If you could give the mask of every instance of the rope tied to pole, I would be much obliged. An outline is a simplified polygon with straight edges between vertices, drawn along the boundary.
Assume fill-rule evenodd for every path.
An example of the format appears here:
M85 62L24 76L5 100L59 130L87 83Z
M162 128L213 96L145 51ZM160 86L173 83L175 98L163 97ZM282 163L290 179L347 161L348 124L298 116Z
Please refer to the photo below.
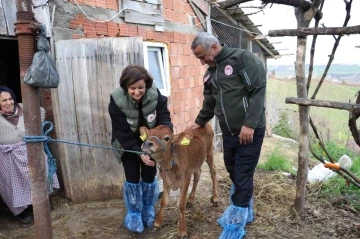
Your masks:
M42 136L25 136L23 137L23 141L27 143L34 143L43 142L45 146L46 144L50 142L55 142L68 144L73 145L89 147L111 150L121 151L138 154L138 155L142 154L146 154L146 152L130 150L120 149L115 148L111 147L96 145L69 141L63 140L52 139L48 134L50 133L53 128L53 124L49 121L45 121L43 124L43 128L47 125L49 125L49 129L44 132Z

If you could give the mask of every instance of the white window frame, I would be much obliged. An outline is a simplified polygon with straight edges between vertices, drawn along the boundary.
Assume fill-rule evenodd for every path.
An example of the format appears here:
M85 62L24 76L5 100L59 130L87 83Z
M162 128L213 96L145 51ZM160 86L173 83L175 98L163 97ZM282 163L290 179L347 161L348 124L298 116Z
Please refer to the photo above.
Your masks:
M144 42L143 48L144 54L144 64L145 68L149 71L148 52L148 48L157 48L153 50L161 53L162 59L158 58L159 62L159 66L163 66L164 67L160 67L160 72L161 72L164 89L159 89L162 95L166 96L170 96L171 92L170 85L170 76L169 57L169 53L167 45L163 43L149 42Z

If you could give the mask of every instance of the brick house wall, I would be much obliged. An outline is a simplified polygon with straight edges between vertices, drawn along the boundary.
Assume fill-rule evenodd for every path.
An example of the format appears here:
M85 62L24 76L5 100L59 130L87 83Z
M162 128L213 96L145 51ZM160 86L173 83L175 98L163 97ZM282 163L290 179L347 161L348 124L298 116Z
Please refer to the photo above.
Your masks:
M168 99L168 106L174 126L175 133L182 132L188 125L194 121L202 105L203 97L202 93L203 89L203 82L202 78L207 68L201 65L199 60L194 57L190 48L190 44L196 35L174 31L170 31L158 32L154 31L154 26L151 26L121 22L117 19L113 21L105 22L96 22L88 19L81 13L73 16L69 19L67 27L72 30L71 39L90 38L115 37L136 37L141 36L144 41L150 41L164 43L168 46L170 63L170 87L171 93ZM189 15L194 19L194 27L199 31L203 31L200 22L191 6L187 0L163 0L163 12L165 20L165 26L167 22L180 24L185 27L189 27ZM98 8L109 9L117 11L119 10L118 0L77 0L78 3ZM48 93L44 92L44 105L49 111L48 118L53 118L50 114L51 110L51 99ZM75 2L71 0L72 3L66 3L74 6Z

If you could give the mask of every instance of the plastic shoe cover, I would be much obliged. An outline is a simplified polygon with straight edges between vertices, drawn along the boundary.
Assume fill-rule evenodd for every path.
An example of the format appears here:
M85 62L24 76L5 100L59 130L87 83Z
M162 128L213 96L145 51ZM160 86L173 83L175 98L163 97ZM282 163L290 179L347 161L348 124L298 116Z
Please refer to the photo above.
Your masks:
M139 233L143 231L144 230L144 226L141 217L141 211L143 207L142 194L141 184L140 183L136 184L127 182L125 182L123 188L124 196L124 200L126 205L127 211L127 213L124 220L125 227L129 230L133 232L137 232Z
M141 183L142 187L143 199L143 209L141 213L142 215L142 220L144 224L144 226L148 227L152 227L155 220L155 207L154 207L158 199L159 193L159 185L156 179L155 179L153 183L146 183L142 181Z
M225 211L223 214L217 221L223 228L222 234L220 235L219 239L240 239L247 233L244 229L245 226L247 222L248 216L248 207L239 207L232 205L230 205Z
M247 224L251 224L254 220L253 203L253 196L250 201L249 208L248 207L249 212L248 213L248 217ZM231 185L230 196L230 204L233 204L231 197L233 194L235 190L235 185L233 184Z
M253 204L253 196L250 201L250 203L248 209L248 215L247 224L250 224L254 221L255 217L254 219Z

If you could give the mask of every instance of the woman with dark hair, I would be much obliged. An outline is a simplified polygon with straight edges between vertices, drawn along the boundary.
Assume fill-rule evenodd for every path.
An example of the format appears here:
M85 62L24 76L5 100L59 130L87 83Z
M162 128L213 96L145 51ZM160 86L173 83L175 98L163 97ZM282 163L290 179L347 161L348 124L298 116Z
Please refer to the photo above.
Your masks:
M167 107L167 100L153 84L153 79L149 74L145 68L139 65L129 65L124 69L120 78L120 87L113 92L110 97L109 112L112 123L112 145L116 148L137 151L141 151L141 146L142 142L139 131L140 127L144 126L151 129L159 125L167 125L172 131L173 127L171 121L170 114ZM155 161L145 154L137 154L120 151L114 152L119 162L123 164L126 181L123 186L124 198L127 208L127 212L124 222L128 230L141 233L145 227L151 227L155 219L155 210L154 206L157 200L159 192L158 187L158 183L155 178L156 172Z
M15 95L13 91L7 87L3 86L0 86L0 195L10 210L20 222L28 224L34 221L33 217L28 163L26 145L23 141L23 136L25 135L25 131L23 113L23 108L21 103L17 103ZM59 188L59 184L56 176L54 173L54 188ZM45 114L45 110L41 107L41 118L44 122Z

